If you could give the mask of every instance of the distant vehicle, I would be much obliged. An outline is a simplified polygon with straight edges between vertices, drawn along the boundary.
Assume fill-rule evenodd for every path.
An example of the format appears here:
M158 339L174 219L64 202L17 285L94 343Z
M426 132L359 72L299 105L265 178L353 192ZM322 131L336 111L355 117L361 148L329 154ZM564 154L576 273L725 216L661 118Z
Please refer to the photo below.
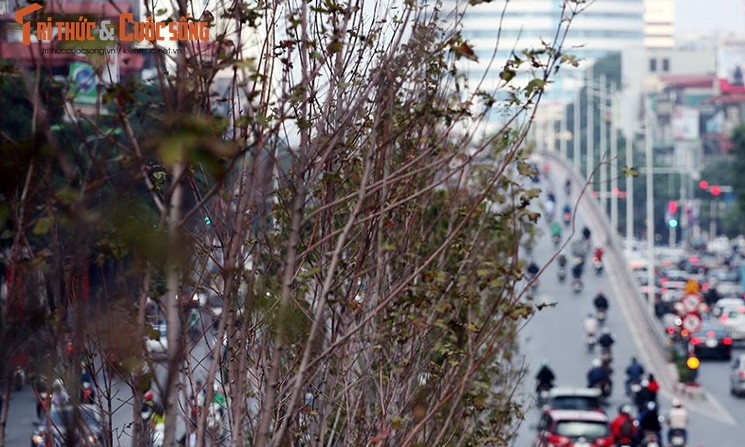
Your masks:
M704 320L700 329L689 337L689 343L693 348L695 355L700 358L718 358L726 360L730 360L731 356L733 340L730 336L725 326L717 320Z
M614 441L610 431L608 418L605 414L594 411L560 410L551 410L543 413L537 428L538 433L532 447L605 447L614 445Z
M146 350L154 357L166 356L168 348L167 330L167 326L164 321L153 326L153 330L157 332L157 334L146 334Z
M735 340L745 340L745 301L737 298L724 298L717 301L711 314L716 318L718 318L729 331L731 337Z
M734 360L731 367L730 380L730 394L740 397L745 396L745 354L739 354Z
M547 405L547 409L554 410L576 410L606 412L600 401L600 394L599 390L592 388L581 388L555 387L549 393Z
M731 270L724 268L720 268L709 271L708 276L708 281L716 280L721 283L726 282L737 283L739 286L740 276L739 272L735 270Z
M70 406L64 407L52 407L48 418L43 418L39 423L35 423L33 432L31 436L31 447L48 447L47 439L50 435L54 440L54 445L73 445L66 442L68 430L74 425L74 407ZM103 432L100 413L94 405L79 405L80 417L78 425L75 429L78 440L77 447L95 447L104 446Z
M723 298L742 298L742 285L738 282L732 282L729 281L725 282L720 282L714 286L718 294Z

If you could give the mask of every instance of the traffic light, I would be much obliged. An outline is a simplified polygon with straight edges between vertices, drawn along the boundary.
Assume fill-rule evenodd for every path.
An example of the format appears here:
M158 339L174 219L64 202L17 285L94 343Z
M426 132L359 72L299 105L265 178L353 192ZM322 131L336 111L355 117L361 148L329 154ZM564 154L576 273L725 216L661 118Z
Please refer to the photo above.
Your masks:
M211 223L211 218L210 220L209 216L205 216L204 219L204 221L206 225L210 225Z
M703 190L707 190L709 187L709 182L705 180L701 180L699 183L699 188Z
M676 214L678 210L678 205L677 201L671 200L668 203L668 210L670 214Z
M687 383L695 383L698 373L698 369L700 365L700 361L695 355L690 355L686 361L687 377L685 381Z
M672 218L668 221L668 225L672 228L677 228L678 224L678 220L676 218Z
M721 193L721 189L719 185L713 185L712 187L711 185L710 191L711 195L715 196L719 196Z

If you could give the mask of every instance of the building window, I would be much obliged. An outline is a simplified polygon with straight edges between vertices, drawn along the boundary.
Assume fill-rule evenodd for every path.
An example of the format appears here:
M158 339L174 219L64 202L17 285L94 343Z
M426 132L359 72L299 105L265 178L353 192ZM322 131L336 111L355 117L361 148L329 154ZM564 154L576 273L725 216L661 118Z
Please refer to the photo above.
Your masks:
M662 71L664 72L668 72L670 71L670 67L669 60L668 58L663 58L662 61Z
M649 61L649 71L652 72L656 72L657 70L657 60L653 58L652 57Z

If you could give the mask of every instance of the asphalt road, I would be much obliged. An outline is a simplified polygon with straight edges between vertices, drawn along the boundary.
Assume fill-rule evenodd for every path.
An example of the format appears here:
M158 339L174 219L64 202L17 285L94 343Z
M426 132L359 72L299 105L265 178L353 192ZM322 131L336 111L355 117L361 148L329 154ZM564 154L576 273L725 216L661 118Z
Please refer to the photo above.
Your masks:
M6 427L6 445L10 447L23 446L28 446L36 418L36 398L30 386L26 386L21 392L12 392L9 407L8 421ZM111 399L113 442L113 446L132 447L130 426L133 420L132 393L130 387L116 380L111 386ZM194 380L204 380L207 375L207 368L209 364L209 348L203 336L191 350L191 360L194 372ZM165 369L162 364L156 364L156 380L161 384L165 384ZM180 419L178 425L178 435L179 437L185 432L185 421ZM184 398L184 393L181 393L181 400L182 408L187 408L187 404ZM109 400L104 400L103 405L106 409L109 405ZM211 340L211 333L207 333L207 339ZM182 377L183 383L188 383L186 378ZM206 322L209 317L202 313ZM99 375L99 381L104 380ZM154 389L158 388L153 384Z
M522 400L526 414L526 420L519 429L515 447L530 447L536 436L531 426L537 422L539 415L534 403L535 375L542 359L548 360L557 377L556 386L585 387L587 372L595 355L588 353L584 344L583 318L593 310L592 299L600 289L608 296L610 303L607 324L616 339L613 351L614 358L613 393L609 401L608 414L612 418L617 415L618 406L629 401L623 394L624 371L632 355L641 358L639 349L632 336L636 324L646 323L628 321L619 309L618 296L612 289L606 273L596 277L594 270L586 268L584 276L585 287L582 293L576 295L572 290L569 282L558 283L556 265L549 265L541 277L535 302L557 303L554 307L545 308L532 318L520 335L521 352L529 369L522 386ZM741 447L745 438L745 400L732 398L729 394L729 364L725 362L707 362L703 363L700 373L700 381L715 399L702 406L707 414L697 411L698 403L694 400L683 400L691 413L689 433L689 446L722 447ZM556 252L548 234L548 223L541 220L540 225L546 230L532 255L540 267ZM565 177L549 180L557 184L552 188L557 193L559 209L564 205L562 186ZM671 396L664 394L660 396L661 414L665 414L670 407ZM577 229L581 229L584 223L578 213ZM713 412L709 410L712 406L721 407L721 411Z

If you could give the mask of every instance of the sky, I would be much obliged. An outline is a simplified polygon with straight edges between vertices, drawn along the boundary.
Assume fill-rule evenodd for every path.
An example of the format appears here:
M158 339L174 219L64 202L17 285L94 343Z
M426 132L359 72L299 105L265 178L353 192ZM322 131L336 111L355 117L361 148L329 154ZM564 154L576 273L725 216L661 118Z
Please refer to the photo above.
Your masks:
M676 34L703 31L719 30L735 32L739 34L745 34L745 0L676 0Z

